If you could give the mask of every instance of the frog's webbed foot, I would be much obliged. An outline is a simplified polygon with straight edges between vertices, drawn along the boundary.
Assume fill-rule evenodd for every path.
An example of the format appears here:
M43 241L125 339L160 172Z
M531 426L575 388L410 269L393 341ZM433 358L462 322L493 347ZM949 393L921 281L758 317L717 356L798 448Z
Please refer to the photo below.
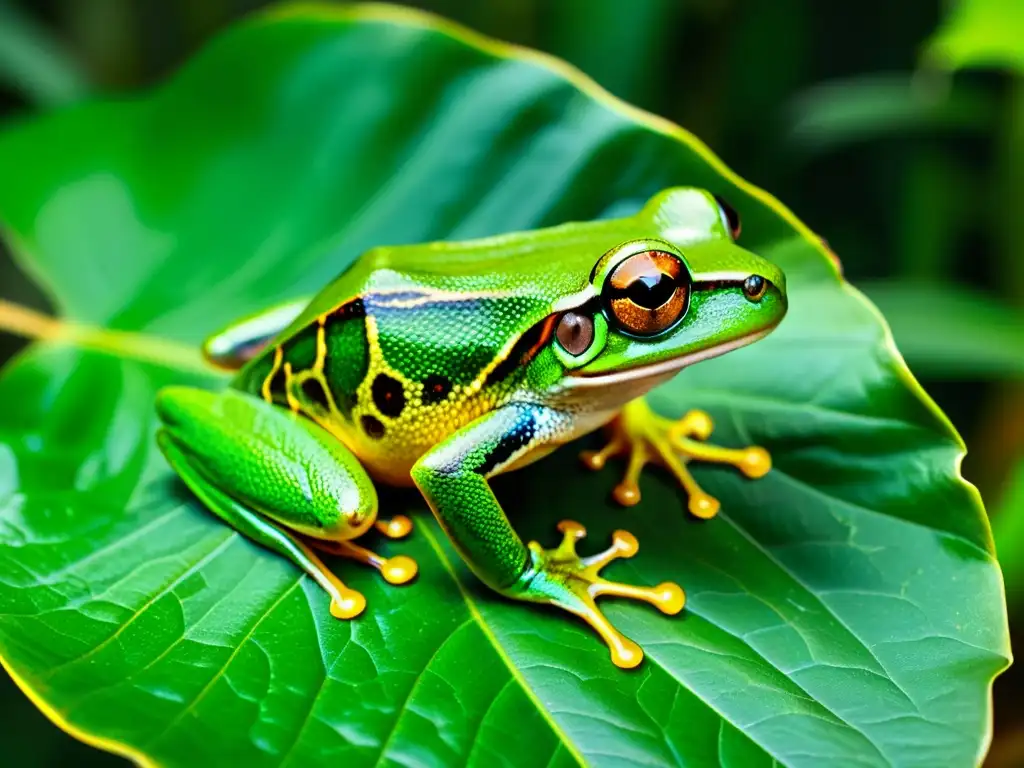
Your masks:
M513 596L523 599L554 604L582 618L594 628L609 647L613 663L620 668L633 668L643 660L643 653L638 645L624 636L613 626L596 605L595 598L605 594L649 602L665 614L673 615L681 612L685 601L684 593L678 585L668 582L652 587L642 587L605 580L599 573L608 564L616 559L633 557L638 550L637 540L632 534L620 530L613 533L611 547L597 555L581 558L576 551L576 543L587 534L581 524L571 521L562 521L558 527L564 538L556 549L545 550L536 542L529 542L532 563L519 589L515 590Z
M314 540L310 538L309 543L316 548L331 554L355 560L375 568L390 585L401 585L410 582L418 574L418 565L412 558L402 555L386 558L366 548L349 541ZM381 534L392 539L400 539L408 535L412 529L412 522L407 516L399 515L389 520L377 520L373 527Z
M765 448L754 446L738 449L729 449L705 443L713 429L712 419L705 411L692 410L676 421L659 416L640 398L627 404L608 426L609 441L600 451L586 451L581 454L582 461L593 470L602 469L609 458L626 455L628 459L626 471L613 493L615 499L624 506L632 506L641 500L638 480L644 465L653 462L666 467L677 479L689 496L688 508L693 515L704 519L713 517L719 510L720 502L700 488L687 468L689 461L702 461L733 465L749 478L760 478L771 469L771 458Z

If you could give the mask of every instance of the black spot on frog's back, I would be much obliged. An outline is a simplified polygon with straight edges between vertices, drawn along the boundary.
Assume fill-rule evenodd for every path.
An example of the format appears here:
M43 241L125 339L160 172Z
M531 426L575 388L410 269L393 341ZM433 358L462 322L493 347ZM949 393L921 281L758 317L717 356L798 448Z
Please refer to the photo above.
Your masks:
M437 374L430 374L423 382L423 387L422 402L426 404L434 404L442 401L446 399L452 388L452 383L447 377Z
M361 425L366 435L372 439L378 439L382 438L385 432L385 428L382 422L374 416L369 414L361 416Z
M316 405L326 410L329 409L329 401L321 383L318 379L312 378L308 378L303 381L301 385L302 394L307 401Z
M386 374L382 373L376 376L371 386L374 403L379 411L385 416L394 418L400 415L405 405L405 396L402 383Z

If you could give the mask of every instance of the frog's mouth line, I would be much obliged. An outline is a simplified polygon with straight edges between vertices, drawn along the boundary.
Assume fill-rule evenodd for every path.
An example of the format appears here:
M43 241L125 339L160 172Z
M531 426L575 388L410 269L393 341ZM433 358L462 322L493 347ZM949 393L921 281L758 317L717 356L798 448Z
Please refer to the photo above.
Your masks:
M748 345L768 335L775 327L770 327L744 336L727 343L706 349L699 350L689 354L654 363L618 370L613 372L589 374L578 372L571 373L572 387L602 387L636 380L669 375L695 363L715 357Z

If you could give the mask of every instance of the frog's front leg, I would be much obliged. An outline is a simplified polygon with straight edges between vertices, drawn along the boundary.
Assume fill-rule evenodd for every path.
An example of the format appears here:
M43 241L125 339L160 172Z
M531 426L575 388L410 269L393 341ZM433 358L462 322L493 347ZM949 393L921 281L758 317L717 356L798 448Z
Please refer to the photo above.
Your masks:
M390 583L405 583L416 575L416 563L407 557L383 558L351 542L372 527L393 538L408 533L411 525L405 517L385 523L376 520L377 499L375 490L364 469L340 442L313 422L251 396L231 390L216 394L187 387L168 387L157 396L157 412L163 424L157 441L174 470L205 505L242 534L288 558L313 578L332 596L331 613L340 618L351 618L362 612L366 602L361 594L345 586L312 551L312 546L376 566Z
M569 429L569 418L544 407L520 404L505 406L476 420L427 453L412 469L412 477L462 557L478 577L495 590L511 598L556 605L586 620L608 644L614 664L626 668L637 666L644 656L639 647L615 629L595 604L596 596L613 595L650 602L666 614L678 613L684 605L683 591L671 582L648 588L608 581L599 576L601 569L615 559L633 556L638 547L635 537L623 531L614 532L612 548L595 556L580 558L575 551L576 542L586 534L581 525L565 520L558 526L565 536L559 548L547 551L534 541L526 547L511 526L486 480L536 449L565 438Z
M204 357L212 364L223 369L236 371L263 351L277 335L295 320L310 302L311 297L302 297L269 307L259 312L236 321L207 338L202 349Z
M733 465L749 478L760 478L771 469L771 460L767 450L758 446L730 449L705 443L714 426L707 412L694 410L677 420L671 420L657 415L642 397L627 404L606 428L610 440L600 451L584 451L580 457L589 468L596 470L603 468L608 458L623 455L628 457L625 475L614 491L614 498L623 506L632 506L640 501L638 480L644 465L652 462L661 464L672 472L689 496L688 508L692 514L705 519L713 517L721 507L719 501L700 488L687 468L689 461L702 461Z

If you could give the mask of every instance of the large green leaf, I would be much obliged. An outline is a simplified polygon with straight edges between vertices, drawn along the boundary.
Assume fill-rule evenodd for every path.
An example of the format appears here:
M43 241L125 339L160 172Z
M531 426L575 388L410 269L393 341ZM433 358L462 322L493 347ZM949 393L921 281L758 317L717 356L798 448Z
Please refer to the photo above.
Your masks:
M819 240L773 199L740 180L683 130L619 104L558 62L501 46L418 15L367 7L356 11L304 10L257 18L217 40L169 83L141 100L83 105L0 134L0 216L23 265L45 286L72 325L5 368L0 385L0 654L23 688L59 723L90 742L162 764L508 764L971 765L984 752L990 725L989 685L1010 657L1000 577L979 498L957 473L964 446L905 370L876 311L838 277ZM271 301L314 290L371 245L466 237L632 212L653 192L674 184L699 184L731 199L744 217L743 245L781 263L790 279L792 312L775 335L753 347L692 368L657 392L654 404L668 415L703 406L717 417L716 441L770 446L777 468L755 483L723 470L698 468L698 479L723 500L723 514L706 524L686 517L682 496L663 474L645 476L642 505L626 513L608 501L614 473L584 474L571 447L494 485L522 534L553 544L558 518L581 518L598 548L614 527L629 527L642 542L638 557L614 566L615 576L638 581L679 580L689 591L688 609L674 620L636 605L611 604L611 616L648 651L636 672L618 671L591 632L562 614L503 600L480 586L457 559L415 493L385 494L384 510L412 512L419 527L399 548L420 559L421 577L409 588L389 588L347 563L338 569L370 599L368 613L351 623L331 619L323 593L287 563L253 546L206 514L173 477L153 444L153 392L167 382L222 383L197 365L194 347L209 329Z
M1024 31L1024 4L1013 0L956 0L943 23L925 48L925 61L942 68L955 69L966 67L996 67L1019 71L1024 70L1024 46L1021 42Z
M933 285L894 280L863 283L859 285L883 312L891 326L899 347L916 371L942 378L991 378L1024 379L1024 313L1008 305L997 297L955 284L941 283Z

